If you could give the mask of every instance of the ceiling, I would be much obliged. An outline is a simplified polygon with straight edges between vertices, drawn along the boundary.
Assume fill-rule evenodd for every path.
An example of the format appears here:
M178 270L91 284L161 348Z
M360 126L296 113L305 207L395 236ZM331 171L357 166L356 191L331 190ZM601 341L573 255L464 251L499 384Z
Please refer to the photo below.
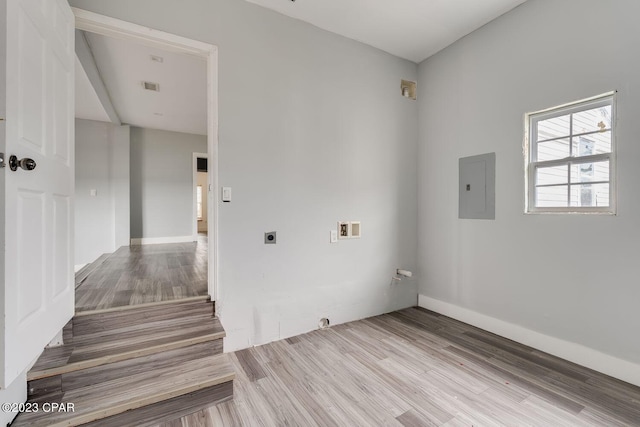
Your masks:
M122 123L141 127L207 135L206 63L203 58L179 53L164 51L128 40L117 39L92 33L84 33L96 72L85 72L83 64L87 54L76 60L76 117L107 122L119 117ZM527 0L269 0L246 0L253 3L310 23L321 28L370 45L411 61L419 62ZM160 92L145 90L142 85L145 81L159 84ZM102 88L98 90L94 89L96 74ZM162 58L161 62L151 60L153 56Z
M367 44L402 58L418 63L527 0L293 0L246 0L252 3L271 9L283 14L312 24L326 30Z
M99 99L99 98L77 56L75 59L75 100L76 113L75 118L108 122L111 121Z
M117 115L122 123L140 127L206 135L207 131L207 95L206 62L204 58L161 50L136 43L132 41L113 38L92 33L84 33L102 81ZM105 121L110 121L102 107L102 117L96 102L100 102L85 73L76 72L76 117ZM159 92L145 90L143 86L144 81L159 84ZM152 56L162 58L161 62L152 60ZM82 68L77 60L76 66Z

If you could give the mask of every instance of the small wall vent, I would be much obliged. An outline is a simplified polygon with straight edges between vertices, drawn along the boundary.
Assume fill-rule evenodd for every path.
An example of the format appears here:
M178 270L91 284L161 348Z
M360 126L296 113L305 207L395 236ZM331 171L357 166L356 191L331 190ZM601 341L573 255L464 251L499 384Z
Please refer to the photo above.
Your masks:
M159 83L147 82L146 81L142 83L145 90L147 90L159 92Z

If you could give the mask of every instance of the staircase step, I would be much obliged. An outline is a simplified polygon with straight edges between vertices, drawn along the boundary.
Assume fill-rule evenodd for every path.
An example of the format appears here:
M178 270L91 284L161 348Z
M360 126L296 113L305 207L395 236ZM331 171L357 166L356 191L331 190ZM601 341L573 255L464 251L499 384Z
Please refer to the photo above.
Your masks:
M166 310L174 308L179 308L188 305L192 305L205 302L209 304L214 309L215 305L209 296L205 295L164 301L148 302L142 304L126 305L95 310L76 311L75 318L87 317L92 318L100 318L101 315L112 314L120 313L123 316L129 315L134 316L143 312L149 312Z
M111 425L115 426L130 425L142 426L159 419L168 420L232 398L233 392L232 382L235 376L233 368L225 354L202 357L192 360L177 357L171 364L169 361L173 355L168 354L164 357L149 357L132 363L110 368L112 373L119 372L115 377L103 376L100 382L66 391L57 396L59 403L74 403L74 412L58 413L25 413L18 416L13 426L73 426L89 423L93 425Z
M134 316L130 315L126 316L116 316L110 313L108 317L97 318L93 318L87 321L82 317L73 318L72 337L74 341L90 339L93 337L105 337L117 334L127 334L150 327L150 325L155 325L160 326L164 323L179 322L184 322L195 319L209 318L213 318L213 311L211 305L207 304L197 304L202 307L194 307L188 311L186 310L168 310L164 313L160 311L151 313L147 312Z
M51 397L76 389L140 372L148 366L156 368L161 368L218 354L222 354L222 340L215 340L202 343L132 359L97 366L85 369L67 372L57 375L33 380L28 382L29 399L33 401L55 401Z
M46 349L26 377L29 381L125 360L140 357L206 342L219 340L221 349L221 339L226 335L218 319L209 315L201 315L184 318L168 319L147 323L141 323L110 330L102 333L97 332L73 337L69 342L59 347ZM76 320L74 317L74 330Z

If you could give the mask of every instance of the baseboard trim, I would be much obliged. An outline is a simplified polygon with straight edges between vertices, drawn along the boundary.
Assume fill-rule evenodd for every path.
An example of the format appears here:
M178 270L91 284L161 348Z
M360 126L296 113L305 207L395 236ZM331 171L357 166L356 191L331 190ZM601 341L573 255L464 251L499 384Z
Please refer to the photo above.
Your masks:
M640 387L640 365L609 355L585 346L550 336L498 319L449 303L422 295L418 295L418 302L419 306L447 316L534 348L621 380Z
M193 242L194 240L193 236L189 235L190 236L175 236L167 237L145 238L131 238L130 244L133 246L136 245L161 244L174 243L178 243Z
M74 273L76 273L86 266L89 263L86 263L82 264L74 265Z

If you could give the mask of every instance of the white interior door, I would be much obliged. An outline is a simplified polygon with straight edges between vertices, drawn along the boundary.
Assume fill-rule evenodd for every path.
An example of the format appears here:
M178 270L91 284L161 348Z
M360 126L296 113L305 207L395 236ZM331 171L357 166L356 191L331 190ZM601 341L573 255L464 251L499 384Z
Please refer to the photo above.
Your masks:
M73 239L74 146L74 17L66 0L3 0L2 25L1 79L0 100L2 111L0 150L5 155L4 168L0 169L1 229L4 252L0 254L0 268L2 336L2 387L6 387L31 363L74 314ZM10 155L34 160L37 166L32 171L19 167L14 172L9 168Z

